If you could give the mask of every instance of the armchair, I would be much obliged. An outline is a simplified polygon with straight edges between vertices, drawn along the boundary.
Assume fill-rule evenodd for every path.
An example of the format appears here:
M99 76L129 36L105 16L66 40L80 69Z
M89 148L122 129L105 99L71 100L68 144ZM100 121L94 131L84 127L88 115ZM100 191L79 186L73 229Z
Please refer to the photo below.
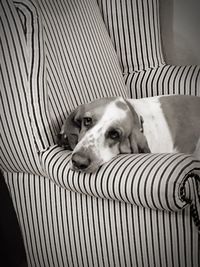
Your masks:
M2 112L1 117L1 166L18 218L25 246L29 266L41 267L92 266L122 266L197 267L200 262L199 254L200 206L199 199L200 177L200 163L190 155L180 154L154 154L120 155L100 168L95 174L85 174L71 171L69 167L70 152L55 145L55 137L69 112L78 105L96 98L117 95L128 97L141 97L167 93L178 93L200 95L199 66L181 67L167 66L163 59L160 38L158 0L138 1L136 0L120 1L92 0L77 1L71 0L60 1L48 0L2 0L0 4L1 20L0 34L1 38L1 76L0 74Z

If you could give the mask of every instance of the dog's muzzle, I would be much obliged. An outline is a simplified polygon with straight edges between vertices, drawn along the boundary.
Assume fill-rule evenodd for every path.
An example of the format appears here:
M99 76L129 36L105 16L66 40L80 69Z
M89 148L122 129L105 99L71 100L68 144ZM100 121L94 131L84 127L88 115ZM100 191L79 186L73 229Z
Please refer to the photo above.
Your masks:
M73 154L71 159L72 165L75 170L85 171L90 166L91 160L89 156L87 155L85 155L85 153L78 152Z

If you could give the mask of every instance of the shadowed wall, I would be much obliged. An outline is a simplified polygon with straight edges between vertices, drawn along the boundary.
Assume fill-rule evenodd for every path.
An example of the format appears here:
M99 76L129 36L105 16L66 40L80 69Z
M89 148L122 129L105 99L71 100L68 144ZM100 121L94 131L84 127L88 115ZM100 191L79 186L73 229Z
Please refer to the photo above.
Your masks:
M181 65L200 64L200 0L161 0L161 6L160 4L161 12L161 28L162 34L163 48L165 56L167 63L172 64Z

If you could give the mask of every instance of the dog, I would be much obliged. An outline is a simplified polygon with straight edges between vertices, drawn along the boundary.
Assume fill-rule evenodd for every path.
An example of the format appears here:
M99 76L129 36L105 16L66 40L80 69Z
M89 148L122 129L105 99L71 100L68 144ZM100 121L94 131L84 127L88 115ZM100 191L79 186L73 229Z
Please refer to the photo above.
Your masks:
M62 127L61 132L57 135L58 145L73 151L71 158L71 167L73 170L91 173L97 170L103 164L107 162L120 153L181 153L194 154L195 157L200 160L200 97L195 96L175 95L166 95L139 99L126 99L119 97L101 98L87 104L84 104L76 108L68 117Z

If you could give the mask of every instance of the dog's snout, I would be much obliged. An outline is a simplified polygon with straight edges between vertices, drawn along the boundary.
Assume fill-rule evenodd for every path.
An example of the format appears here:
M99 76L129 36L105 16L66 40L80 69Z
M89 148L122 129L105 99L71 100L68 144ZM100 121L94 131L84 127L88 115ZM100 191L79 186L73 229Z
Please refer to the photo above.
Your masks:
M79 153L74 153L72 156L72 163L75 168L79 170L83 170L87 169L91 162L90 158L83 154Z

